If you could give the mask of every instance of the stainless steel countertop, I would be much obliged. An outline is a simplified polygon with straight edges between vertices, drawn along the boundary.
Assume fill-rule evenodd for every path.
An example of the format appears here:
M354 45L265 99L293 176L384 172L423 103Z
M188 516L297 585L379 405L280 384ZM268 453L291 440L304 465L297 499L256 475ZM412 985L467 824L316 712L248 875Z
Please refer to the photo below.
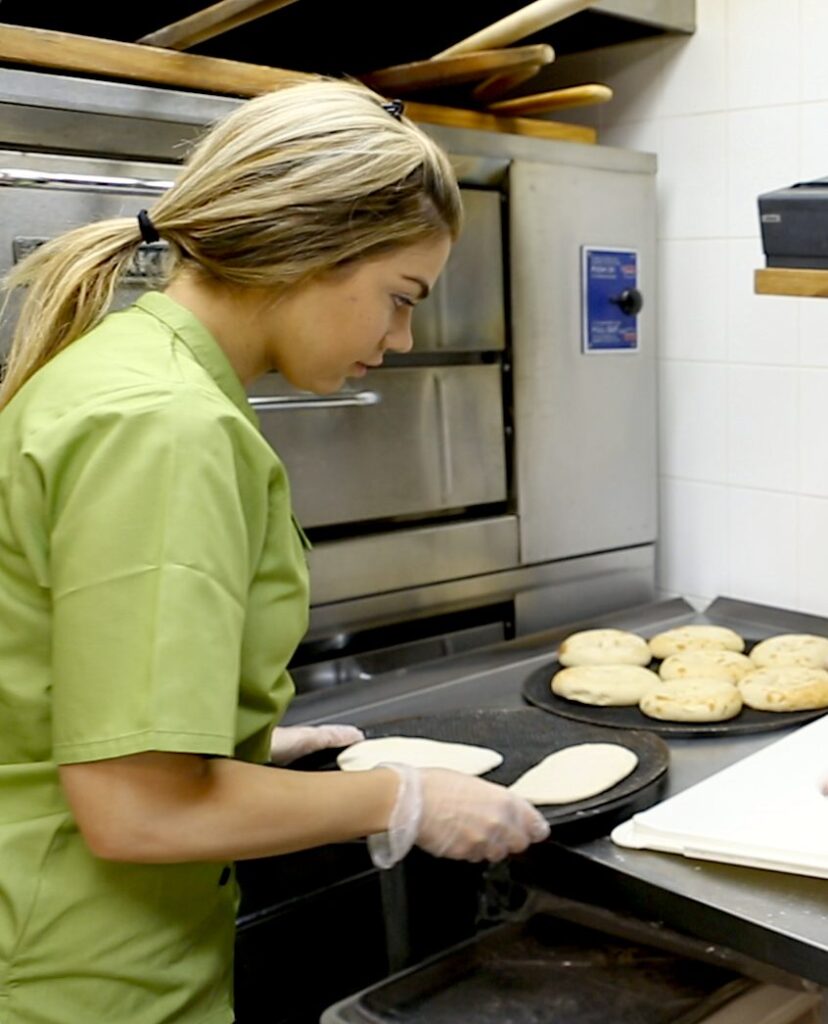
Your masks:
M582 887L596 902L605 897L622 902L628 910L721 945L828 986L828 882L818 879L684 858L677 855L621 849L604 837L549 850L550 857L563 856ZM557 629L343 687L297 698L286 722L348 721L358 725L403 717L479 707L522 707L521 686L531 671L546 660L560 639L577 628L612 626L651 634L680 623L705 622L729 626L748 637L757 639L780 632L815 632L828 636L828 622L820 618L720 597L701 614L681 599L672 599ZM733 737L670 739L671 763L666 796L672 795L790 733L784 731Z

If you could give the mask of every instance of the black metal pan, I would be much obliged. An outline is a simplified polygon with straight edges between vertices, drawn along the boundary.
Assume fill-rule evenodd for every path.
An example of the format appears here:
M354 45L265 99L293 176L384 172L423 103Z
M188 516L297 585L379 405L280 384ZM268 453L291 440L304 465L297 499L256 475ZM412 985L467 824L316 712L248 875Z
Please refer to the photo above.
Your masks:
M636 706L606 707L585 704L560 697L551 691L551 682L554 676L563 666L555 659L535 669L522 686L522 696L528 703L560 718L586 724L599 725L609 729L642 730L670 737L712 737L767 732L789 728L815 719L825 714L827 709L786 712L767 712L745 707L734 718L719 722L680 722L664 721L646 716ZM648 667L657 672L660 662L654 660ZM747 644L748 650L758 641Z
M539 808L552 827L555 838L571 838L604 833L614 824L651 805L660 797L669 764L669 752L665 743L650 732L614 729L552 717L539 709L525 708L468 710L390 720L366 726L364 732L368 738L401 735L488 746L504 755L503 763L483 777L498 784L509 785L544 757L562 748L583 743L608 742L626 746L637 754L639 761L635 771L609 790L583 801ZM336 751L330 751L323 758L307 759L291 767L324 769L334 768Z

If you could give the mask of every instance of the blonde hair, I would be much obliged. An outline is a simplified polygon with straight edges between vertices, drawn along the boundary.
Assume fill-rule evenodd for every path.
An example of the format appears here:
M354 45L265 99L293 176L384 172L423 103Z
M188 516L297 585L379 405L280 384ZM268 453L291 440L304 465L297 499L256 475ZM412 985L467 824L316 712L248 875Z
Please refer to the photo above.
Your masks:
M175 184L149 210L153 226L169 246L168 278L184 268L228 285L284 289L342 265L441 233L457 237L463 214L457 182L446 154L419 128L383 107L383 98L358 83L322 78L293 82L245 103L211 129L193 150ZM129 266L142 239L137 217L122 217L77 228L47 242L14 267L3 282L7 301L17 287L26 287L0 392L0 408L53 356L92 328L107 313L119 280Z

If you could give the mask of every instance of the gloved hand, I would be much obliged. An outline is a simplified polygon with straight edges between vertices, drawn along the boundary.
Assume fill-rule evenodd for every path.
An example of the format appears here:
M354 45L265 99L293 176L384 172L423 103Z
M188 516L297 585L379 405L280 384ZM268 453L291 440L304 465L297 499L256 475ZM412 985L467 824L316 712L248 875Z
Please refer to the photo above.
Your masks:
M381 767L393 769L400 777L400 785L386 832L367 837L373 863L380 868L391 867L405 856L414 844L432 855L475 862L485 860L496 863L513 853L523 852L531 843L548 838L550 831L548 823L530 803L502 786L456 772L434 768L417 768L395 764L386 764Z
M275 727L271 735L270 761L275 765L285 766L301 757L325 749L346 747L354 743L365 739L364 733L354 726L339 724L327 724L318 726L297 726Z

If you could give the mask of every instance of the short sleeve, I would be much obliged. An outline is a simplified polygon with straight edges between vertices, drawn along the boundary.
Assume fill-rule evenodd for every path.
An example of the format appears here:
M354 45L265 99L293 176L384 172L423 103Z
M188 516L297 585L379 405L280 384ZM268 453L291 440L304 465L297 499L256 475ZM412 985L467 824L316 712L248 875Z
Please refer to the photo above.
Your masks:
M53 604L53 757L58 764L95 760L150 750L226 755L233 754L242 640L250 569L249 532L238 479L240 469L232 434L215 401L184 392L144 408L108 411L84 418L84 429L47 467L50 538L50 574Z

